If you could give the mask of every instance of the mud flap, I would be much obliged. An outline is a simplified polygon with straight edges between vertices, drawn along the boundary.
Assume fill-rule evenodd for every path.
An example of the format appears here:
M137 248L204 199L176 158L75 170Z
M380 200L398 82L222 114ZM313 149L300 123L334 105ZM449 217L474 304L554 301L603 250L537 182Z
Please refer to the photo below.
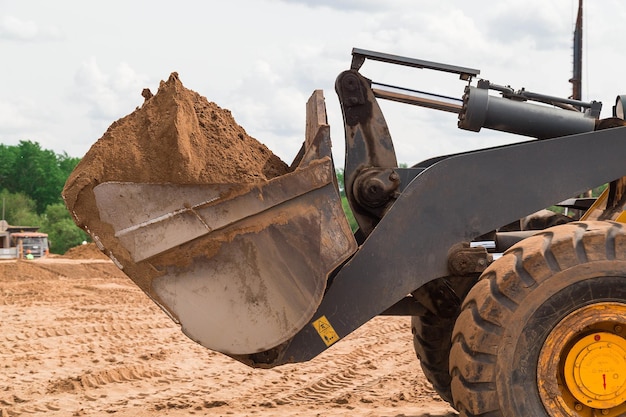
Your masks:
M330 149L330 135L321 91L316 91L307 105L307 129L305 145L292 165L292 172L268 181L250 184L218 184L196 185L122 183L113 182L103 183L93 189L101 220L112 227L115 241L108 249L115 259L117 251L137 265L146 264L155 272L146 284L143 274L134 274L135 268L122 268L135 281L181 324L183 330L190 338L211 349L232 355L249 354L265 351L286 342L308 323L321 302L329 274L356 251L356 243L342 209Z

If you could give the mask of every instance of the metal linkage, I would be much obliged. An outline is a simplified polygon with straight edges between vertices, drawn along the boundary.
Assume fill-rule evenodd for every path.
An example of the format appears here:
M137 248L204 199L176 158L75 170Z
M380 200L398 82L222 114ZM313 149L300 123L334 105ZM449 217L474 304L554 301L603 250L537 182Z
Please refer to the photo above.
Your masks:
M468 80L480 74L480 70L452 65L429 61L389 54L366 50L357 48L353 48L352 53L353 57L350 69L357 70L362 66L366 59L423 69L428 69L458 74L462 80Z

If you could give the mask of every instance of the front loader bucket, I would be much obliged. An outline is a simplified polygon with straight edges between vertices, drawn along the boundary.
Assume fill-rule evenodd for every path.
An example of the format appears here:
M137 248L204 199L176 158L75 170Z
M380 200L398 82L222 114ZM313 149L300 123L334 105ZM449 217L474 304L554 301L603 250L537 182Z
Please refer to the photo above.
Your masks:
M232 355L247 355L268 350L286 342L308 323L321 302L329 274L356 251L356 243L342 209L331 156L329 130L321 91L316 91L307 105L307 127L305 144L288 173L270 180L250 183L192 185L119 182L104 182L92 189L101 224L86 225L94 239L133 280L181 325L186 335L208 348ZM75 212L76 219L80 222L80 214Z

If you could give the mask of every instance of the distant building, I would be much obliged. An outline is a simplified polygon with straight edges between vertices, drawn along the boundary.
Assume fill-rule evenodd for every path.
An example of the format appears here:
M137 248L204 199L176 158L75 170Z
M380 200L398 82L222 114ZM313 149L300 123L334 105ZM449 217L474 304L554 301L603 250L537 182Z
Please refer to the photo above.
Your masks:
M47 256L49 252L48 235L44 233L38 232L39 227L23 226L11 226L4 220L0 220L0 259L35 259Z

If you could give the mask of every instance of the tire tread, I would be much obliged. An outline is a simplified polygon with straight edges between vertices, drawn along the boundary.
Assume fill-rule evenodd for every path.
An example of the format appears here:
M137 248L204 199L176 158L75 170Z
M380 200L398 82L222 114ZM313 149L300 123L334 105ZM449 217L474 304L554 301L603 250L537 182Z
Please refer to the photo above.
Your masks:
M510 323L513 314L538 285L560 271L587 262L615 259L626 252L626 235L621 224L612 222L574 222L543 231L517 244L504 253L502 257L485 271L480 280L467 295L453 331L453 339L450 357L451 390L455 408L465 417L502 417L506 411L500 410L496 381L498 347L505 329Z

